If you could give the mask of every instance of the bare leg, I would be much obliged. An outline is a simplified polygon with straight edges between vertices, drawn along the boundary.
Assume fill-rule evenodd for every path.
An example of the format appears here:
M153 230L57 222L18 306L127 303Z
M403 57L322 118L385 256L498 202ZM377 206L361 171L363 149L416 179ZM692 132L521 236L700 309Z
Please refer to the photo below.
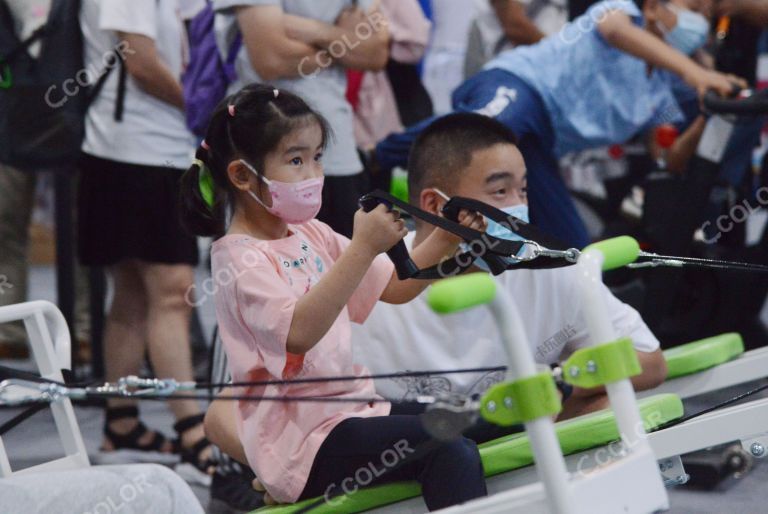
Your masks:
M242 464L248 466L247 458L242 444L237 431L236 420L236 402L226 399L237 393L233 390L228 389L217 396L224 399L212 402L209 407L205 419L205 430L209 440L218 446L222 451ZM238 390L237 394L242 394Z
M193 375L191 349L189 337L189 325L191 313L191 307L186 300L186 294L194 279L193 268L188 265L165 265L142 263L140 268L143 284L147 291L148 304L147 331L150 358L156 374L160 378L173 378L179 381L193 381ZM202 413L200 406L195 400L169 401L169 406L177 420ZM202 424L184 433L182 439L182 446L188 448L205 436Z
M135 261L123 261L109 270L114 280L114 299L106 321L104 340L105 372L107 381L115 382L122 377L139 374L146 350L146 321L147 311L146 292L142 284ZM110 426L117 434L125 434L134 428L139 420L128 418L113 421ZM110 399L107 404L111 407L133 406L137 402L126 399ZM149 431L139 439L139 444L149 444L155 435ZM107 451L114 449L109 440L105 439L102 448ZM162 451L171 452L171 446L168 441Z
M34 200L36 173L22 171L0 164L0 247L0 305L4 306L27 301L27 294L29 235L29 227ZM0 324L0 353L3 353L2 345L10 355L16 354L20 357L27 354L27 338L23 323L18 322L11 324Z

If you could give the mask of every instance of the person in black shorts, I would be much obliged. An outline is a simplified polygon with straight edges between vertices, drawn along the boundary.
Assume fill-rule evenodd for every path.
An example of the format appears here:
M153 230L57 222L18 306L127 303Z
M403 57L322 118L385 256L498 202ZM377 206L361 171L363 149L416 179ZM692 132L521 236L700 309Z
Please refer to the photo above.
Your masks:
M114 284L114 294L107 319L104 343L106 378L110 383L128 375L138 375L147 355L156 376L184 381L193 380L189 332L195 266L198 261L197 240L182 229L178 212L179 178L192 159L195 143L184 122L181 76L185 63L185 30L179 15L180 0L135 0L131 2L105 2L84 0L80 21L85 38L85 56L90 69L100 69L103 57L120 44L126 63L111 74L99 96L89 108L81 164L78 208L80 260L87 266L105 267ZM99 462L144 461L174 462L179 460L170 441L157 431L149 430L140 422L136 403L123 399L109 399ZM196 401L176 401L168 403L175 417L182 465L176 468L185 478L209 484L210 444L205 440L200 408Z

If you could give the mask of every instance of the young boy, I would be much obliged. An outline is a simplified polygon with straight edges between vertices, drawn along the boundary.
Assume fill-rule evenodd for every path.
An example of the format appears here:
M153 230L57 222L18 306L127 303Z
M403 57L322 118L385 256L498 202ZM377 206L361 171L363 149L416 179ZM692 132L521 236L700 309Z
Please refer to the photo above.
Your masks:
M472 113L451 114L434 122L416 140L409 161L409 202L431 213L438 213L446 201L445 197L460 196L479 200L503 210L518 213L528 204L526 162L517 147L514 134L502 124L490 118ZM354 339L367 342L357 346L356 360L368 366L373 374L408 370L429 370L500 366L506 364L506 357L497 328L489 308L481 307L448 316L438 316L428 306L424 294L408 304L400 306L377 306L364 325L352 327ZM589 340L582 311L575 267L539 270L510 270L495 278L517 302L535 358L541 365L562 362L575 350L586 345ZM657 340L634 309L618 300L604 287L605 300L616 331L622 337L632 337L644 373L632 379L637 390L650 389L662 383L666 375L666 366ZM392 398L447 392L466 394L482 394L490 385L503 379L503 372L479 376L466 374L378 382L377 389L382 395ZM604 407L607 400L602 390L576 390L565 403L563 417L569 417ZM435 227L418 221L416 231L405 238L408 244L416 248Z
M435 122L420 135L414 146L409 164L410 203L437 214L446 200L443 195L473 198L503 209L515 207L517 212L527 204L526 165L516 145L515 136L502 124L490 118L472 113L450 114ZM430 310L423 294L409 304L395 306L378 305L363 326L353 325L353 339L359 342L355 360L366 365L374 374L408 370L430 370L503 366L507 360L490 309L485 306L443 317ZM511 270L498 277L498 281L517 301L536 360L543 364L560 362L571 352L587 343L588 336L580 307L575 267L545 270ZM664 382L666 366L657 341L635 310L616 299L606 288L603 293L617 334L633 339L644 372L632 380L637 390L652 388ZM482 394L487 388L503 379L503 372L478 376L453 375L377 383L377 391L385 397L398 399L436 393ZM209 437L233 457L242 458L242 450L237 439L230 402L214 402L205 421ZM562 419L605 407L607 399L603 389L583 390L577 388L565 402ZM421 222L406 241L412 246L418 246L435 228ZM491 432L488 426L475 430L483 440Z
M516 134L529 171L533 222L551 235L580 248L590 241L559 174L557 159L569 152L617 143L621 143L658 125L681 121L681 112L672 95L669 72L680 77L701 95L711 88L721 94L730 94L734 83L744 83L738 79L702 68L688 57L707 40L709 3L699 0L644 0L641 11L634 2L607 0L594 5L587 13L540 43L503 52L478 74L469 79L454 92L453 101L455 111L472 111L500 120ZM377 147L377 160L384 169L405 165L410 146L417 134L430 123L425 121L402 134L390 136Z

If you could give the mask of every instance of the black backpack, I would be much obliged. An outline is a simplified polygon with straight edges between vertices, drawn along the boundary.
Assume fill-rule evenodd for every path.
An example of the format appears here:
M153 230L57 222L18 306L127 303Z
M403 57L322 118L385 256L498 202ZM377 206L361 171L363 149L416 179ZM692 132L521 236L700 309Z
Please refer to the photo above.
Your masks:
M120 51L113 52L111 63L102 70L85 70L83 55L83 38L79 22L81 0L53 0L47 23L22 42L15 35L13 19L5 2L0 0L0 163L27 170L74 166L79 155L84 133L87 109L102 88L113 68L120 67L120 82L115 118L119 121L122 117L126 72ZM27 51L28 47L38 41L42 42L40 56L34 60ZM99 73L98 79L90 85L88 78L94 73Z

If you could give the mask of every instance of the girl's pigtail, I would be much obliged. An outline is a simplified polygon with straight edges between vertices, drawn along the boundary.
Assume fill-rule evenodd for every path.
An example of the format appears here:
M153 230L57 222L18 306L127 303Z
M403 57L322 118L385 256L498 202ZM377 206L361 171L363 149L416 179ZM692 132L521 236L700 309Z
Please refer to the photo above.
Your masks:
M208 165L209 151L204 143L197 151L192 165L182 177L180 187L181 203L181 219L185 228L194 235L210 237L219 237L225 232L225 215L223 207L218 200L219 192Z

